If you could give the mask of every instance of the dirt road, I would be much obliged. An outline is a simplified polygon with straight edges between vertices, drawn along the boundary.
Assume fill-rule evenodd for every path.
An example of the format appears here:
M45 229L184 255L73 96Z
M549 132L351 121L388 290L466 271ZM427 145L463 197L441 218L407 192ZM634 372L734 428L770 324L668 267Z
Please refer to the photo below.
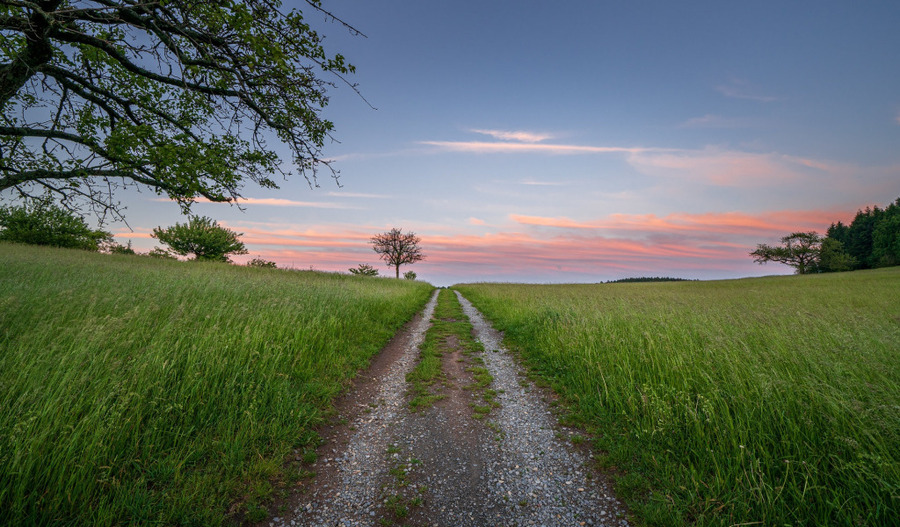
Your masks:
M422 313L392 340L347 396L338 403L338 424L323 432L324 441L312 470L317 474L304 492L289 503L284 515L264 522L273 526L291 525L358 526L417 525L439 526L552 525L627 526L624 510L613 496L604 477L590 468L592 460L586 450L573 446L573 432L557 426L546 397L521 374L513 358L501 345L501 337L469 302L456 293L472 325L474 337L485 347L479 358L462 352L450 341L442 356L443 379L437 389L443 398L421 412L411 412L408 407L406 375L416 364L419 348L430 325L437 298L436 292ZM484 418L476 419L472 407L483 403L473 388L472 368L475 363L490 371L496 404Z

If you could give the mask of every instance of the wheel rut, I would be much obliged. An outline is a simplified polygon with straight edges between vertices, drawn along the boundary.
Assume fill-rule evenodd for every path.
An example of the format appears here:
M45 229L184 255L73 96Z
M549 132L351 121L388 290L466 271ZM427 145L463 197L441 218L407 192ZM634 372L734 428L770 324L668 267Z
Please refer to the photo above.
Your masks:
M466 330L478 343L473 345L469 336L446 335L440 338L441 376L429 387L437 399L431 406L411 412L406 377L415 366L438 302L437 291L420 315L396 336L362 376L360 382L338 405L337 425L325 430L317 461L309 468L317 474L301 491L299 496L282 505L283 514L265 521L261 525L383 526L398 525L421 526L628 525L625 508L615 499L604 476L592 468L591 454L573 445L569 438L574 433L558 426L543 392L526 380L511 355L502 346L502 338L466 299L445 289L441 301L461 302L460 318L449 322L472 323Z

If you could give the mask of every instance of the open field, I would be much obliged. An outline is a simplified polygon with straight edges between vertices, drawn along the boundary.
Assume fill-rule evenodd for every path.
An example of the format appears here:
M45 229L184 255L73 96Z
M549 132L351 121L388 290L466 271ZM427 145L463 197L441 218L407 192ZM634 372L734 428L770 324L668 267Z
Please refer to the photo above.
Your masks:
M455 286L492 320L535 373L565 397L573 421L593 431L597 446L608 454L603 461L619 473L617 488L638 516L651 525L695 523L702 525L891 525L900 513L900 268L846 273L704 282L568 285L471 284Z
M291 451L315 441L313 426L320 422L330 401L346 383L427 300L432 287L425 283L198 263L184 263L129 256L98 255L87 252L1 244L0 249L0 524L215 524L223 521L232 503L242 502L237 514L257 514L257 503L272 494L271 480L286 477L281 466Z

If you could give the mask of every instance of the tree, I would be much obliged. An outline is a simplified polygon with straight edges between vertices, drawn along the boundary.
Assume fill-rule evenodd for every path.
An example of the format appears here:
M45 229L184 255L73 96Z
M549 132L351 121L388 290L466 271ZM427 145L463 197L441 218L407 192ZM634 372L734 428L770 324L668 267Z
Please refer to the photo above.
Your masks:
M63 209L47 196L21 205L0 208L0 240L21 243L98 251L103 243L112 243L112 235L104 231L91 229L83 218L68 210Z
M419 245L421 240L415 234L411 232L404 234L400 229L394 228L389 231L375 236L371 240L374 250L387 265L395 267L396 276L399 280L399 269L402 264L411 264L423 260L424 256Z
M822 238L815 232L796 232L781 238L781 246L771 246L764 244L759 244L756 250L749 254L754 257L754 262L762 264L772 261L790 265L796 269L797 274L805 274L816 271L816 267L822 242Z
M377 269L368 264L359 264L358 267L349 269L350 273L355 275L364 276L378 276L379 273Z
M328 55L323 47L323 36L313 29L300 10L282 11L281 0L2 0L0 12L0 191L11 190L30 198L41 188L53 193L67 205L88 203L98 212L122 215L112 194L123 186L147 187L178 202L186 212L198 197L217 202L236 200L247 180L268 188L278 188L271 175L289 176L271 142L287 144L297 170L315 187L317 167L329 165L320 152L334 125L320 115L329 100L326 91L355 71L341 54ZM344 25L352 34L360 33L322 9L321 0L305 0L313 12Z
M173 226L166 228L157 227L153 230L152 237L169 246L172 252L184 256L193 254L195 260L230 262L228 256L232 254L247 254L247 250L242 242L237 239L243 235L220 226L212 218L205 217L191 216L186 224L177 223Z
M895 202L889 205L884 211L880 219L874 227L872 234L872 255L871 260L874 267L883 267L900 265L900 197Z
M853 270L857 264L856 260L844 250L842 243L834 238L827 237L822 240L817 261L817 268L818 272L841 272Z
M410 270L404 273L404 279L412 281L416 280L417 276L415 272Z

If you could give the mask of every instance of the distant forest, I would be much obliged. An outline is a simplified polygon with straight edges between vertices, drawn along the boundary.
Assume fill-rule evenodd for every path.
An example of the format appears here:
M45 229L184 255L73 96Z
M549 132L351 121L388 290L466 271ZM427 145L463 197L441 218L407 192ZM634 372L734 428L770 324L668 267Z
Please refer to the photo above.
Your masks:
M846 258L850 270L895 266L900 265L900 197L895 202L882 209L876 206L872 209L859 210L850 224L845 226L842 222L833 223L829 228L823 245L830 246L832 250L838 252L837 259Z

